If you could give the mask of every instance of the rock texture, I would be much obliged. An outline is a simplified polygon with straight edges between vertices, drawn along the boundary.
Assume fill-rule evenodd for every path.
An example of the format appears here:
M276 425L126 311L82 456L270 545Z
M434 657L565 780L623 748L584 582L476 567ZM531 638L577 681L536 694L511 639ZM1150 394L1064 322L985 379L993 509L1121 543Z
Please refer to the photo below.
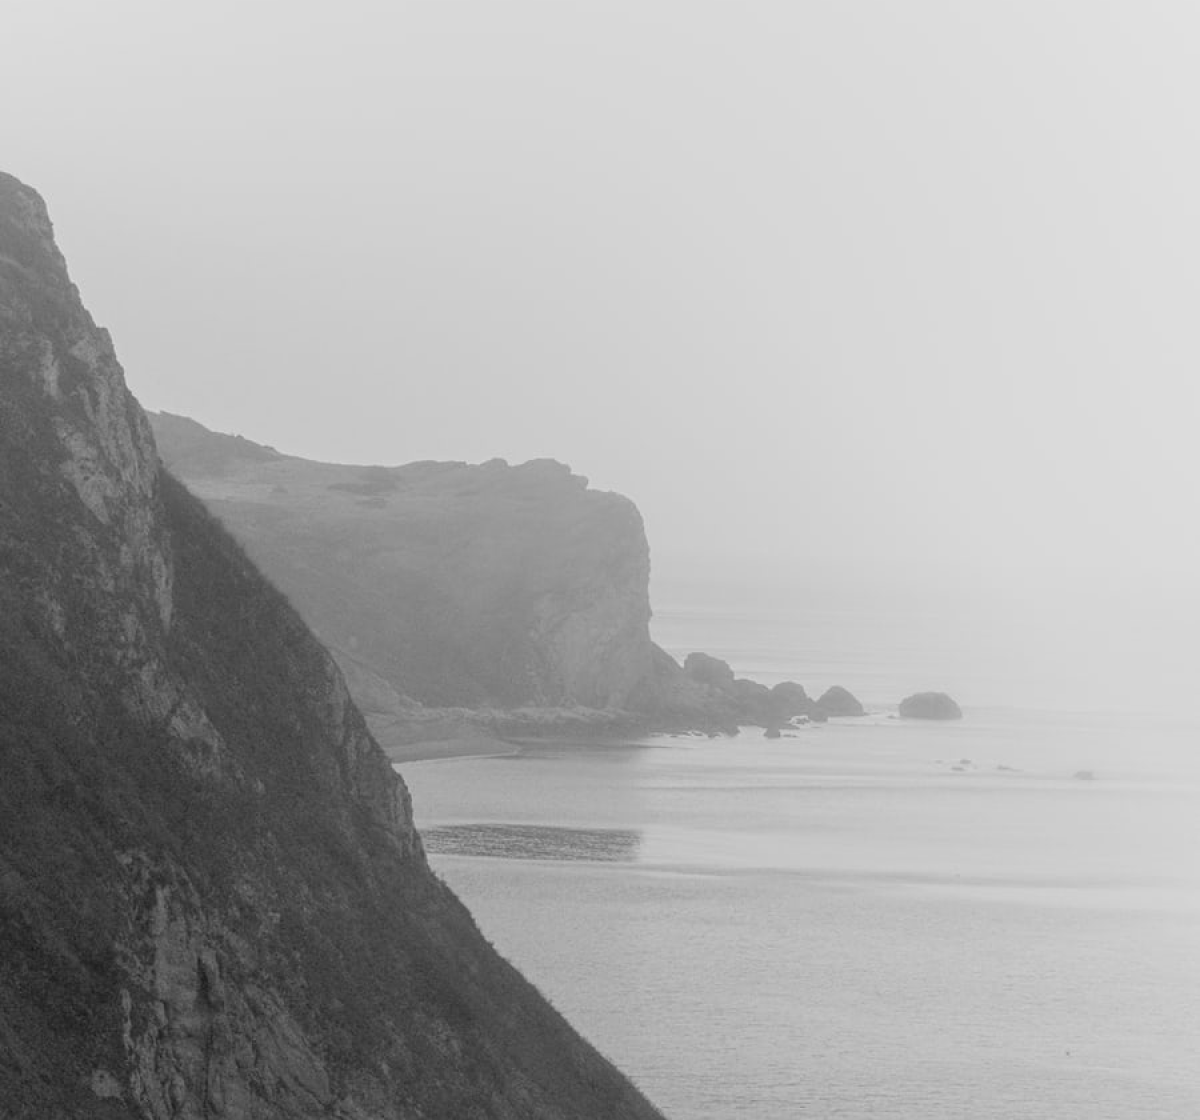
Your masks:
M373 732L386 745L480 734L618 736L658 729L699 728L733 733L741 723L775 728L800 715L815 720L863 714L861 703L837 685L814 702L794 681L768 687L736 675L726 662L701 652L690 653L681 667L649 638L649 548L635 505L619 495L594 491L564 466L544 459L512 467L499 460L475 466L450 462L423 462L394 467L337 466L290 457L242 437L215 433L187 418L161 413L150 417L163 459L223 522L329 646Z
M948 694L941 692L921 692L909 696L902 700L898 710L901 717L906 718L936 720L954 720L962 718L962 712L959 706Z
M865 711L860 701L842 686L834 685L825 691L815 703L821 713L828 717L855 717L864 715Z
M288 457L244 439L216 434L185 418L162 414L151 418L165 463L217 514L343 661L356 663L404 699L428 706L509 709L520 706L626 709L637 703L651 676L649 552L637 507L619 495L589 489L585 480L553 460L537 460L512 467L499 459L476 466L453 462L420 462L398 467L347 467Z
M197 500L160 468L146 418L126 390L108 335L93 324L69 279L40 197L11 177L0 175L0 864L0 1110L6 1116L153 1120L468 1117L654 1117L656 1112L489 947L453 895L429 873L404 789L368 732L336 666L299 617ZM538 617L557 635L553 602Z
M752 680L736 677L729 663L704 653L691 653L685 659L682 676L694 693L687 702L700 711L705 702L726 714L725 718L736 724L758 725L773 731L797 717L805 717L812 721L823 722L832 717L864 715L864 710L860 702L843 686L833 686L814 702L801 684L790 681L781 682L770 688Z
M735 675L731 666L723 660L702 652L691 652L685 659L683 669L686 676L698 685L709 687L724 692L733 692L735 688Z

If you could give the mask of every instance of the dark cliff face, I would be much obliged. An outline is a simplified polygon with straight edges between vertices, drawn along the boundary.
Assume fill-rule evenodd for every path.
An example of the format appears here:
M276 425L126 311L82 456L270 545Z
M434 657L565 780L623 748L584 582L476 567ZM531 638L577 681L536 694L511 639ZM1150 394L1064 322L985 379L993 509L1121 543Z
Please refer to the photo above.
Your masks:
M643 702L652 673L648 591L649 553L642 522L634 505L619 495L595 491L561 464L543 459L512 467L498 460L480 465L427 462L392 468L336 466L285 456L244 439L212 433L188 419L162 414L152 418L160 450L167 465L220 517L344 662L356 662L398 693L428 706L503 707L530 705L623 709Z
M197 501L160 468L146 419L126 390L107 335L93 324L69 281L40 198L11 177L0 175L0 1097L4 1115L117 1118L284 1117L651 1117L657 1113L484 942L463 907L428 871L403 788L368 733L335 665L297 615Z

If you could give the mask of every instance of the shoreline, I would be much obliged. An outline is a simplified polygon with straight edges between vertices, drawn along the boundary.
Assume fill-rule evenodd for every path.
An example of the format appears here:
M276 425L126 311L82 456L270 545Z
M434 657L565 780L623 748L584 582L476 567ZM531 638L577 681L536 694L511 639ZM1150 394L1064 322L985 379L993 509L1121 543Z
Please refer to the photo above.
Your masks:
M409 743L389 745L382 748L393 766L421 762L440 761L464 758L515 756L521 752L521 746L501 739L484 736L421 740Z
M469 758L516 757L527 749L542 747L549 743L583 749L603 747L642 747L654 745L650 740L684 738L708 740L715 737L706 733L652 732L627 736L604 734L582 736L569 733L558 736L544 734L503 738L484 735L418 740L406 743L380 745L393 765Z

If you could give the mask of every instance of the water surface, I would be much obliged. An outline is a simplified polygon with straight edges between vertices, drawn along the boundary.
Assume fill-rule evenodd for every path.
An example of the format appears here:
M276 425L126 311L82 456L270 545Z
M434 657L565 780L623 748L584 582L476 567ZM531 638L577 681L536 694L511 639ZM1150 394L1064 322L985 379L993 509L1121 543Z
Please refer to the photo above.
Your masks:
M1011 1118L1200 1117L1200 784L1195 729L1180 723L996 710L971 712L961 724L926 724L877 718L808 729L776 742L750 731L735 740L679 739L592 748L552 743L509 756L404 765L434 866L466 900L488 937L672 1117Z

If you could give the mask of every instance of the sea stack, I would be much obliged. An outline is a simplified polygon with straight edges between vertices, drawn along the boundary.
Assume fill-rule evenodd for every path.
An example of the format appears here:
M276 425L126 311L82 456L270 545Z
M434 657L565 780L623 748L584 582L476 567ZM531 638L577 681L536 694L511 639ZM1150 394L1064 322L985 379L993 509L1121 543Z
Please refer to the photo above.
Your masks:
M956 720L962 718L962 712L958 704L946 693L929 691L913 694L902 700L899 706L899 714L902 718L932 720Z
M818 709L827 717L855 717L864 715L865 711L860 701L846 689L839 685L834 685L825 691L816 702Z

